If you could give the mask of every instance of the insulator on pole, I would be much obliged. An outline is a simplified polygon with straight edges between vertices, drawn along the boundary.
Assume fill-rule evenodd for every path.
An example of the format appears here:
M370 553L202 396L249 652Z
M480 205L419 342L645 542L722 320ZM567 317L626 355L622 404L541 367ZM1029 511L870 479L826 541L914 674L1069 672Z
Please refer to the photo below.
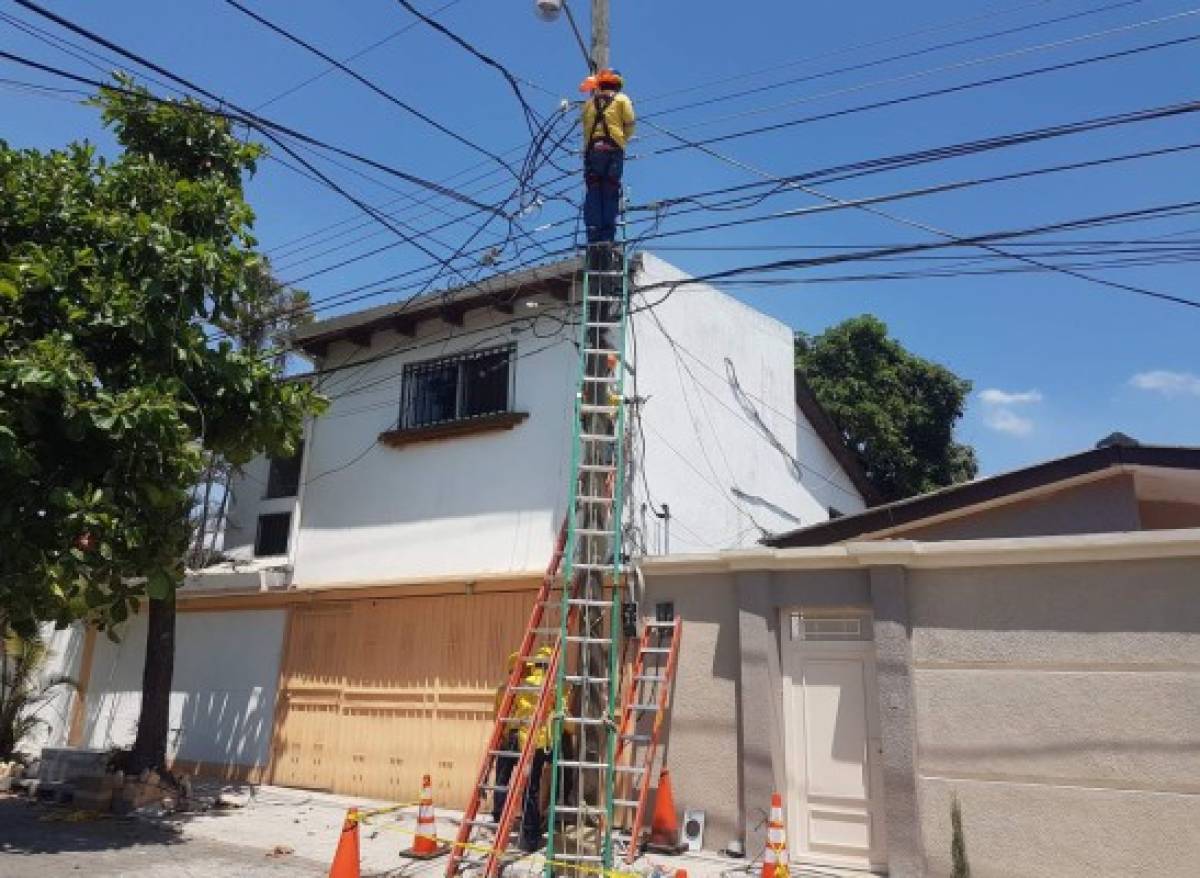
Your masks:
M564 5L563 0L535 0L535 10L537 15L545 21L553 21L557 19L561 13Z

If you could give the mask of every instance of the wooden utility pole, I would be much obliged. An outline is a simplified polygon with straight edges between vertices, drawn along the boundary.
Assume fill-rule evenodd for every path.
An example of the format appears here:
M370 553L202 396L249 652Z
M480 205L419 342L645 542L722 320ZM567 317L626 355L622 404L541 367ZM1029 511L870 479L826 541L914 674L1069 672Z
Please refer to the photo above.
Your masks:
M609 67L610 61L610 38L609 0L592 0L591 7L591 56L594 66L597 70Z

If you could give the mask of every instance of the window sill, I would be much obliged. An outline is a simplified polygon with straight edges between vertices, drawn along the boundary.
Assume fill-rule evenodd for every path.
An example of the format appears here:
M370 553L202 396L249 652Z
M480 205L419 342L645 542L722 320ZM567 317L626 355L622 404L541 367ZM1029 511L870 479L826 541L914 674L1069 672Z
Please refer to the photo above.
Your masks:
M401 448L413 444L512 429L529 418L528 412L504 412L496 414L427 426L387 431L379 435L379 442L393 448Z

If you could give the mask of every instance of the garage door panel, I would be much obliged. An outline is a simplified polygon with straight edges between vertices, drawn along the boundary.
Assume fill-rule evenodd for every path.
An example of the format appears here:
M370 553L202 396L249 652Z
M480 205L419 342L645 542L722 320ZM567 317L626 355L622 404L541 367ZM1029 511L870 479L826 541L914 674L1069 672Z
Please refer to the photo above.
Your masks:
M397 801L415 799L424 773L432 776L438 806L463 807L471 796L482 751L493 722L494 691L503 679L508 655L519 646L534 593L529 591L474 595L430 596L331 603L295 608L283 673L283 700L276 737L275 782Z

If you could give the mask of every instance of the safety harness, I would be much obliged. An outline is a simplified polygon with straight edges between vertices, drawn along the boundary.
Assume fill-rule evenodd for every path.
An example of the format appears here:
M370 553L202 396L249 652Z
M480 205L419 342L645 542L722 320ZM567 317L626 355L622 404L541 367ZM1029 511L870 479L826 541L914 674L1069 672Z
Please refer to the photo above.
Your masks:
M586 154L591 154L597 143L606 143L614 150L621 150L612 136L606 114L615 99L615 95L597 93L592 99L596 111L596 115L588 135ZM606 185L612 188L619 189L619 181L611 177L585 173L585 181L589 186ZM595 134L602 128L603 136L598 139Z

